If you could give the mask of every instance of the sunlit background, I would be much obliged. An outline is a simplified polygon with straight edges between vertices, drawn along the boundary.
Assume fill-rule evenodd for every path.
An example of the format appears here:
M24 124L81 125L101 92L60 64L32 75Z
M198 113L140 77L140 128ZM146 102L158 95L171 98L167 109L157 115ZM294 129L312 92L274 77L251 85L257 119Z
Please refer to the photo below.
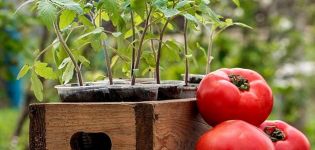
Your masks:
M213 50L213 60L211 66L212 70L224 67L237 67L253 69L263 75L272 88L275 100L273 112L269 119L278 119L286 121L306 134L313 146L315 142L315 97L315 28L315 0L241 0L241 7L237 7L229 0L214 0L212 6L215 11L222 16L231 18L235 21L242 22L254 28L252 30L234 26L227 29L214 39ZM52 29L47 29L37 18L31 7L26 7L14 14L15 10L24 1L12 0L0 0L0 127L0 149L28 149L28 122L27 110L24 104L37 102L31 90L28 78L16 79L18 73L23 64L32 63L35 53L45 48L56 37ZM209 38L209 31L205 28L200 28L199 31L189 31L189 48L192 54L192 58L190 62L190 73L199 74L205 74L206 57L203 50L206 51ZM181 75L184 71L184 57L175 50L162 53L162 79L181 79ZM89 81L97 80L98 76L105 75L103 52L86 51L86 56L91 62L89 67L83 68L85 79ZM114 72L114 77L127 78L129 65L124 64L126 60L118 59L116 52L111 52ZM58 101L57 91L53 88L59 81L44 81L44 102ZM167 38L182 42L183 38L180 24L184 23L178 20L179 27L173 32L167 32ZM40 59L49 62L53 62L53 51L48 51ZM142 68L141 73L144 77L152 76L151 70L146 70Z

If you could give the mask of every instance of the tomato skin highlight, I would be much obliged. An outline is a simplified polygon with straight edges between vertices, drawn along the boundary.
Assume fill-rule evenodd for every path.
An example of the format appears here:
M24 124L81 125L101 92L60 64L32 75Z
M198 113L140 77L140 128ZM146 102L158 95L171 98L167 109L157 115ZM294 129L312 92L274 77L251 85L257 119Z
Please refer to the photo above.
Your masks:
M246 122L239 120L230 120L222 123L218 125L211 129L201 136L196 145L195 150L274 150L273 144L269 138L260 130L256 127Z
M198 108L200 113L204 119L209 125L214 126L224 121L229 120L243 120L256 126L258 126L264 121L265 121L271 112L273 105L273 98L271 89L261 75L254 71L248 69L236 68L229 69L227 68L223 68L210 73L204 77L200 83L196 93L197 101ZM249 86L248 90L241 90L239 87L232 83L231 75L235 75L240 76L240 81L245 80L248 82L244 84Z
M267 120L261 124L259 128L263 131L264 131L266 127L275 127L282 131L284 135L284 139L282 140L277 141L273 142L274 145L276 150L310 150L310 143L304 134L292 126L283 121L279 120L275 120L273 121Z

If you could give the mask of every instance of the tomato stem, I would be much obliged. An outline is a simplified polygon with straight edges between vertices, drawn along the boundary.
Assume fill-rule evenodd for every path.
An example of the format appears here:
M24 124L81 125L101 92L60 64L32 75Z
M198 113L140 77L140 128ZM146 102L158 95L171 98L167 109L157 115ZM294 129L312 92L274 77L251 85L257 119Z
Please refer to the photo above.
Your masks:
M243 77L239 75L236 75L232 74L227 77L229 77L231 82L241 90L244 90L249 91L250 85L249 86L249 81Z
M266 126L264 129L264 131L269 137L272 141L272 142L276 142L282 140L286 139L285 138L285 134L280 129L275 126Z

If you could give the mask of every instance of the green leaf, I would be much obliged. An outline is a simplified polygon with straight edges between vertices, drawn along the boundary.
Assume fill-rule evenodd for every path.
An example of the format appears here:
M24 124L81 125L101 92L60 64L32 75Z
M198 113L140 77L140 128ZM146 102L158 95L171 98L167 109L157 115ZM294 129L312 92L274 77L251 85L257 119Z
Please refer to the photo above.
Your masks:
M165 58L168 59L178 61L180 60L179 53L180 50L181 52L181 49L178 44L174 41L169 40L165 42L162 47L163 53L165 53L167 54L163 57L167 57L169 58Z
M240 7L240 3L239 0L232 0L237 7Z
M83 65L88 66L90 65L90 61L88 59L81 55L80 56L79 54L78 59Z
M120 13L120 7L118 3L118 1L114 0L102 0L99 2L104 4L102 5L105 10L108 14L112 14L116 15Z
M83 10L80 6L80 4L75 2L71 0L49 0L53 3L59 7L61 7L61 8L74 11L78 14L83 14Z
M112 34L114 37L118 37L123 34L120 32L114 32Z
M84 26L93 27L94 27L93 23L87 18L86 17L82 15L82 16L77 17L79 18L79 22L81 22Z
M169 40L164 43L173 50L181 51L182 49L178 44L177 42L176 44L176 42L172 40Z
M77 40L79 40L93 34L98 34L103 32L103 28L102 27L98 27L93 30L78 37Z
M59 28L62 30L71 24L74 20L76 16L76 15L73 11L69 10L66 10L62 11L60 16L59 19L60 19L59 24Z
M35 70L36 74L46 79L56 79L57 77L55 73L52 68L47 66L49 64L38 61L36 61L34 65Z
M102 50L103 49L103 45L102 45L100 40L94 40L96 41L91 41L91 45L93 50L98 51Z
M94 21L96 26L98 27L102 26L100 24L100 19L106 21L106 22L110 20L110 19L107 13L106 12L102 12L101 14L101 18L98 16L100 15L98 11L96 18L95 16L95 20Z
M146 76L144 75L150 72L152 72L152 70L156 69L152 67L148 67L144 69L141 74L142 76Z
M71 61L70 57L66 57L68 58L65 58L59 66L58 69L63 69L70 61L71 63Z
M111 19L114 26L121 26L119 27L123 26L124 22L121 16L121 11L120 7L121 8L118 2L119 1L113 0L101 0L100 3L103 3L102 7L103 7L105 11L110 17L110 19Z
M193 55L191 54L189 54L184 56L187 58L192 58Z
M207 53L205 49L201 46L200 45L198 41L196 44L196 46L197 48L202 51L205 57L207 57Z
M38 77L34 71L32 71L31 76L31 89L34 93L34 94L37 99L37 100L42 101L43 99L43 86L41 82Z
M111 61L110 68L114 68L113 67L117 62L119 57L120 56L116 55L114 56L113 56Z
M190 14L186 13L182 15L188 20L192 21L197 24L198 24L199 20L198 22L198 19L194 16Z
M146 18L144 17L145 13L146 5L146 0L130 0L130 4L133 11L134 10L140 17L141 15L141 18Z
M73 78L74 70L75 67L73 63L72 62L68 63L66 68L64 72L63 71L62 80L64 83L65 84L69 83L69 81Z
M24 2L16 9L17 10L13 13L15 14L22 8L27 5L34 2L36 0L28 0Z
M129 31L128 29L128 31L124 33L124 38L126 39L132 36L133 34L133 32L131 28Z
M225 22L227 26L229 26L233 25L233 20L229 18L224 20L226 21Z
M169 18L175 16L181 12L179 10L172 8L168 8L170 9L162 9L161 11L164 13L165 17Z
M160 10L168 8L167 7L168 0L154 0L153 2L153 6L157 7L156 8Z
M234 22L236 23L232 23L235 25L247 28L252 29L254 29L252 27L243 23L238 22Z
M202 0L202 2L208 5L210 2L210 0Z
M57 17L57 8L51 3L47 0L42 0L38 2L37 10L38 15L43 22L46 26L50 27L56 19Z
M188 0L185 0L178 2L175 7L175 9L179 9L183 7L188 4L195 2L193 1Z
M103 80L107 77L106 76L101 74L99 74L95 75L95 77L93 79L93 81L98 81Z
M155 57L154 59L153 53L149 53L148 52L141 54L144 56L142 56L144 63L150 66L155 66L156 64Z
M25 74L29 71L30 67L30 66L26 64L26 65L23 66L18 74L17 79L18 80L24 76L25 76Z
M219 15L218 15L210 8L206 5L205 4L201 4L199 9L200 9L201 12L205 14L206 18L208 18L212 21L217 24L221 24L220 23Z

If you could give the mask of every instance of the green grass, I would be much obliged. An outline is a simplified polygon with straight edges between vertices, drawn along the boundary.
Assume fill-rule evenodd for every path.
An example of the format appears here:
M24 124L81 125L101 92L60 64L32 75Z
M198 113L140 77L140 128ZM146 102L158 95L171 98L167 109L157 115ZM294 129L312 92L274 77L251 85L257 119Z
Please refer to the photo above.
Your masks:
M18 109L14 109L4 108L5 109L0 109L0 150L11 150L9 149L16 150L20 150L24 149L28 142L28 120L23 127L23 130L21 135L18 141L20 141L16 144L11 144L11 141L12 135L15 129L17 124L16 123L20 113Z

